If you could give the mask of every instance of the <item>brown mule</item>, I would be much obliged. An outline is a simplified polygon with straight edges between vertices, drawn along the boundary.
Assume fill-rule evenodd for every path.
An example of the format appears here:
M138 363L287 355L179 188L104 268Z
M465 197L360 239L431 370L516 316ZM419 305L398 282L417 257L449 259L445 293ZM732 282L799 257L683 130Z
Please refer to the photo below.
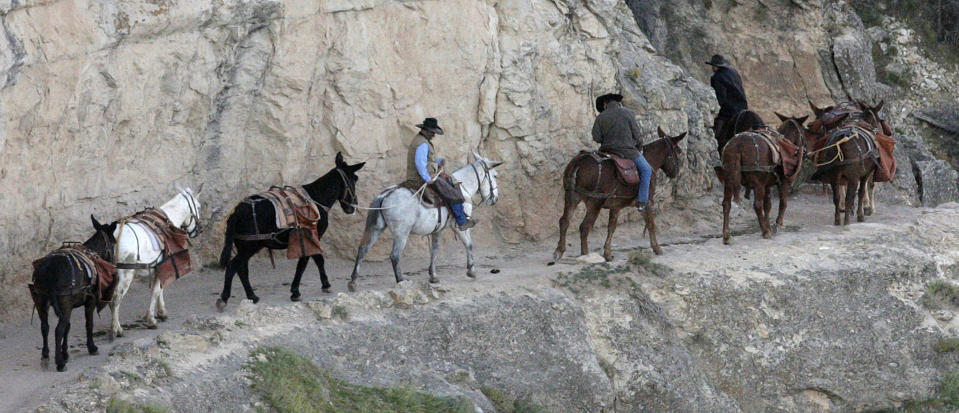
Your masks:
M723 243L729 245L731 238L729 224L729 217L732 199L736 196L741 186L745 185L755 191L753 203L763 238L769 239L783 223L789 193L797 170L785 171L783 158L787 155L801 163L806 150L805 131L803 124L808 117L791 118L776 113L782 123L775 131L764 127L756 130L739 133L732 138L725 147L722 153L723 166L714 168L717 176L724 186L723 213ZM776 227L770 226L771 195L773 185L777 187L780 199ZM785 140L792 144L796 153L781 154L779 148L783 145L779 140ZM798 168L798 164L791 167Z
M879 151L875 135L883 126L878 114L881 104L875 108L867 107L863 111L851 114L844 119L838 127L834 128L822 139L821 148L816 152L817 171L812 178L829 184L832 190L835 210L834 225L848 225L857 194L859 198L858 206L856 210L858 222L865 222L864 204L869 198L869 193L874 187L871 182L878 167Z
M571 217L580 202L586 202L587 213L579 228L581 240L581 254L588 255L588 236L601 210L609 208L609 217L608 232L604 248L604 258L608 261L612 260L611 249L612 238L617 226L617 219L621 209L633 205L638 191L637 185L625 185L619 179L613 162L609 161L598 163L590 156L577 156L565 168L563 179L565 204L563 214L559 221L560 235L557 247L554 253L554 260L561 259L566 249L566 237ZM682 152L677 145L688 133L683 133L675 137L667 136L660 127L658 131L659 139L643 146L644 155L653 170L649 192L649 206L644 214L646 227L649 233L651 247L656 254L663 254L656 238L656 231L652 207L656 184L656 170L662 169L668 177L673 178L678 174Z
M809 145L808 149L812 152L823 148L830 132L842 125L846 118L853 117L862 117L864 112L872 111L874 116L880 121L885 135L892 136L892 131L888 124L878 115L885 103L881 101L877 106L872 107L860 101L850 102L845 102L823 108L818 108L810 100L809 105L815 115L814 121L810 123ZM874 196L875 188L874 176L870 176L866 184L867 188L864 203L864 212L866 216L872 216L876 211ZM844 212L846 188L847 183L842 180L839 184L840 204L840 212ZM829 186L830 182L822 181L824 186Z

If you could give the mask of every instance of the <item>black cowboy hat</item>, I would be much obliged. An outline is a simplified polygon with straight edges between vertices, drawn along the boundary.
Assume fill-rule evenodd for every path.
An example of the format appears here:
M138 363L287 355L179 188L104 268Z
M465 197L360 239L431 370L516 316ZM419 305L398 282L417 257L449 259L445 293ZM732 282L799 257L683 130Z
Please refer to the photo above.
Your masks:
M721 55L716 55L712 56L710 61L704 63L710 65L720 67L730 67L730 63Z
M416 127L423 129L428 130L438 135L443 135L444 133L443 129L439 127L438 122L436 118L426 118L421 124L417 124Z
M602 112L605 108L606 104L611 101L622 102L623 98L622 94L610 93L598 97L595 103L597 112Z

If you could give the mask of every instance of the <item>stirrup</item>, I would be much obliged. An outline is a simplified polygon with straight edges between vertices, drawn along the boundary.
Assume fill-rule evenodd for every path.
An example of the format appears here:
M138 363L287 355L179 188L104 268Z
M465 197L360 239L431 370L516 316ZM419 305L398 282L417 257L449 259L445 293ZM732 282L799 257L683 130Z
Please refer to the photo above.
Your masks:
M464 231L469 229L475 226L478 222L478 220L474 220L473 218L469 218L465 224L461 225L457 225L457 229L460 231Z

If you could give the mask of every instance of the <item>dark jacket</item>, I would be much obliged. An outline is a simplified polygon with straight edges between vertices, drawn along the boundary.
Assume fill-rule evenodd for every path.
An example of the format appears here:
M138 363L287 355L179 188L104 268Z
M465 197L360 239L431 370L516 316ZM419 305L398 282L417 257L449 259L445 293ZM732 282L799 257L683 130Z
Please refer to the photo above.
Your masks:
M624 158L633 159L641 155L642 145L642 138L633 113L625 108L618 102L608 102L604 111L597 116L592 129L593 140L601 144L600 151L611 153Z
M719 116L723 118L730 118L741 111L748 109L747 99L742 84L740 76L736 70L731 68L720 68L720 70L714 73L711 78L711 85L714 89L720 106Z

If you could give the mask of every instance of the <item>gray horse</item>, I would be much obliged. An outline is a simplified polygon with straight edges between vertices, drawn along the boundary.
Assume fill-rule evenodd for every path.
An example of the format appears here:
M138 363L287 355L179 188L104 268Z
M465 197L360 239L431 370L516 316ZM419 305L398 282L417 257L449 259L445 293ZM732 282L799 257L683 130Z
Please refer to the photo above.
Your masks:
M382 191L372 202L363 237L359 246L351 278L348 286L350 291L354 291L360 264L370 248L385 229L389 227L394 239L392 251L390 256L396 281L401 283L404 279L399 262L410 234L423 235L431 235L431 254L429 270L429 282L436 283L435 260L439 247L441 231L448 227L452 227L464 244L467 254L467 276L475 279L474 262L470 230L457 231L447 208L429 208L422 205L417 194L406 188L395 186ZM455 171L451 175L456 181L461 183L460 188L466 201L463 206L467 215L471 214L473 208L472 197L479 194L484 202L492 207L498 200L498 192L495 168L503 162L491 161L474 152L475 161Z

